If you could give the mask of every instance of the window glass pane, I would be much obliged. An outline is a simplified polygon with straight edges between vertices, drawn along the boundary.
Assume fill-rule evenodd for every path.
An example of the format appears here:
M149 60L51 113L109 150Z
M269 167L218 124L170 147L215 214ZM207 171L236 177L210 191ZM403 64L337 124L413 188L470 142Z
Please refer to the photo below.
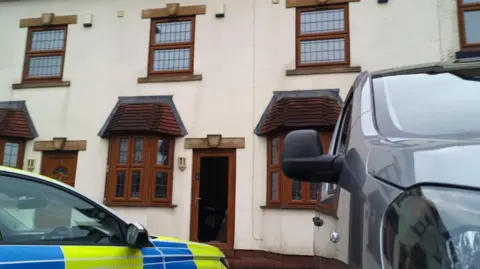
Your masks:
M480 81L471 78L467 73L468 69L457 71L450 73L442 73L433 75L424 73L407 75L397 75L374 79L375 112L376 122L380 132L386 137L405 138L427 138L431 139L435 137L442 139L475 139L479 137L480 129L476 115L480 115Z
M117 197L123 197L125 192L125 172L123 171L119 171L121 172L117 172L116 190L115 195Z
M128 139L121 139L120 141L119 158L119 162L120 164L124 164L127 162L128 152Z
M141 180L141 172L139 171L133 171L131 177L132 180L131 191L130 197L133 198L139 198L140 194Z
M134 159L134 163L140 163L142 162L143 144L143 139L136 139L135 142L135 150Z
M4 153L3 164L4 166L15 167L17 166L18 153L19 149L19 144L17 143L6 142L5 145Z
M65 35L64 37L65 31L63 30L47 30L45 31L36 31L32 33L31 47L31 51L41 51L60 50L64 49L64 41Z
M302 183L301 181L293 180L292 181L292 200L302 200Z
M169 159L168 160L169 150L169 140L165 139L166 140L159 139L157 142L157 162L156 160L157 165L168 165Z
M61 76L62 56L34 56L29 58L28 73L28 77L56 77Z
M67 242L71 244L99 244L120 243L124 242L119 223L99 207L58 188L32 181L6 176L0 176L0 215L1 241L10 244L28 243L32 244L45 242L44 244L58 245Z
M154 40L155 44L176 43L187 42L191 41L192 31L192 21L181 21L177 22L171 22L157 23L155 26L155 35Z
M278 173L276 172L272 172L271 175L271 200L277 200L279 199L278 180Z
M271 164L277 164L278 162L278 138L275 138L271 139Z
M301 34L307 34L320 33L333 32L344 31L344 9L336 9L334 10L324 10L314 11L302 12L300 16L300 30Z
M301 41L300 50L301 57L300 62L302 64L323 63L334 62L341 62L345 61L345 41L342 37L338 39L316 40L307 40Z
M310 195L309 193L310 198L308 199L313 200L317 200L318 196L318 194L321 190L322 183L309 183L310 185Z
M154 72L161 71L173 71L190 70L190 48L181 48L179 49L168 49L154 50L153 55L152 68Z
M155 198L167 198L168 180L168 173L164 172L156 172L155 191Z
M463 3L466 4L476 3L480 3L480 0L463 0Z
M478 10L476 11L468 11L464 12L464 18L465 30L466 42L467 44L471 44L480 43L480 32L478 28L480 24L480 11Z

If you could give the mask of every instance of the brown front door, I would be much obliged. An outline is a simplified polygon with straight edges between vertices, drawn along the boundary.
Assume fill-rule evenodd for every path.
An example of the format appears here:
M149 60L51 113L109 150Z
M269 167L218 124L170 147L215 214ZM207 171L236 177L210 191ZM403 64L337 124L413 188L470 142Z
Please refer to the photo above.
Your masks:
M42 154L41 174L58 180L73 187L74 187L75 183L76 168L77 164L78 151L44 151Z
M235 205L235 174L236 154L235 150L194 150L193 155L192 179L191 215L190 236L190 240L214 245L223 249L233 249L234 239Z

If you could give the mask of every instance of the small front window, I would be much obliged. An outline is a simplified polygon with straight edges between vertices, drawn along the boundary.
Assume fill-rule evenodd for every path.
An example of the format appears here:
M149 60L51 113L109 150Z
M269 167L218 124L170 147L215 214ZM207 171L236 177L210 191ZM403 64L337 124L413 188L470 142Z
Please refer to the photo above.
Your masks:
M167 205L171 204L172 198L173 160L174 140L169 138L165 138L153 136L123 136L119 137L112 137L111 141L109 169L109 180L107 186L107 190L106 201L108 205L140 205L144 206L159 205Z
M85 245L99 245L124 244L124 237L120 222L101 208L70 193L54 186L39 182L7 175L0 175L0 222L0 243L23 244L36 244Z
M480 23L480 0L458 0L459 24L460 32L460 37L462 49L480 49L480 33L478 30L478 26Z

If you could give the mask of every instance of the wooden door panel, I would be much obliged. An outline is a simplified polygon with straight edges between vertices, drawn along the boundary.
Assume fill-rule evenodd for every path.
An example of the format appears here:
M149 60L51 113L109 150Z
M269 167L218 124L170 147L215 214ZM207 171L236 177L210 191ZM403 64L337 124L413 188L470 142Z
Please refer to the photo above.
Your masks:
M60 180L60 181L73 187L75 184L76 168L77 164L78 152L76 151L64 151L58 152L54 151L50 152L45 151L42 155L42 159L41 174L46 176Z

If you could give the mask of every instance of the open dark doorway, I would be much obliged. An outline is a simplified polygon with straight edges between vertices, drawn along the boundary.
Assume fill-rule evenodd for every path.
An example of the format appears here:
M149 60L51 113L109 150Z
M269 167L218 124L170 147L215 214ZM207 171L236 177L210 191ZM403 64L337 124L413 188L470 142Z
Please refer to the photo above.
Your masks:
M200 162L199 202L198 221L198 240L201 242L211 242L226 243L227 238L226 237L228 209L228 157L201 157Z
M222 151L218 152L199 152L194 155L192 194L191 240L216 245L226 248L233 248L233 232L235 191L234 170L234 152L228 151Z

